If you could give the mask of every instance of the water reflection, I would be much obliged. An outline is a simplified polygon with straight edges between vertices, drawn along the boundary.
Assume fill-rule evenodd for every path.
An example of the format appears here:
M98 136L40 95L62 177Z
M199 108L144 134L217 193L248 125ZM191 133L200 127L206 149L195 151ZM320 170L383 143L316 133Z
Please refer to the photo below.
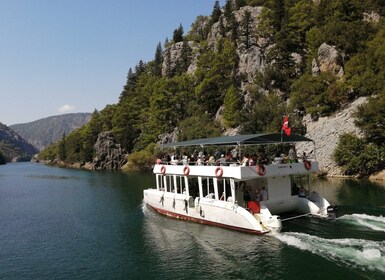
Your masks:
M227 279L251 278L262 274L271 279L279 279L277 272L281 270L283 262L280 251L284 248L283 243L271 236L256 236L204 225L188 222L176 220L162 216L143 206L143 210L146 217L144 223L144 239L147 246L153 250L153 254L160 260L164 260L165 264L171 264L175 269L184 267L184 271L194 271L195 275L198 273L200 277L217 278L226 275ZM160 267L169 270L174 270L169 265ZM176 279L179 272L174 271ZM161 273L167 274L164 270Z

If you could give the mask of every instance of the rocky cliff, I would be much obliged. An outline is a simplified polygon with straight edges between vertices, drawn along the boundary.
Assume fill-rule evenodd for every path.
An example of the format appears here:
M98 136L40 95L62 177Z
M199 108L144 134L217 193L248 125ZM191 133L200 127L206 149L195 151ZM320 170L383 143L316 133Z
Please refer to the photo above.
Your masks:
M103 132L98 135L98 139L94 146L95 156L92 163L91 162L92 169L102 170L106 169L111 170L120 170L127 163L127 159L128 153L122 148L120 144L116 143L115 139L111 131L106 131L108 132Z
M366 102L368 98L362 97L352 103L344 109L332 116L326 117L321 117L315 121L308 115L304 117L304 122L306 126L307 130L306 136L314 140L316 145L315 147L311 144L297 144L297 153L301 155L304 151L312 158L316 158L319 163L321 172L325 173L329 176L341 176L341 171L333 159L333 153L337 146L339 136L345 133L353 133L357 135L361 135L359 128L355 126L353 114L358 106Z
M53 143L62 138L63 134L65 135L69 134L73 130L82 126L90 120L91 114L89 113L72 113L61 115L48 117L31 122L27 123L11 125L10 127L30 143L34 145L38 150L42 150L51 143Z
M5 125L0 122L0 152L3 154L7 161L29 161L38 151L34 146L29 143L14 131Z

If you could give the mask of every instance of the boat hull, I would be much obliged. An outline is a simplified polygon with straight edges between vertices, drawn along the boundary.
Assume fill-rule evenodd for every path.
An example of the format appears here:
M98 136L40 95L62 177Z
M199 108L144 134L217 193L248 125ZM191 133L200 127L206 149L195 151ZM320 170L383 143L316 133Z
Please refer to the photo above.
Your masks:
M167 193L153 189L144 190L144 202L151 208L157 212L166 216L182 220L189 221L206 225L215 226L238 231L248 233L262 235L260 234L274 233L279 231L281 227L281 222L277 216L267 218L261 214L255 216L244 208L229 202L216 200L208 198L197 198L194 200L181 194L177 194Z

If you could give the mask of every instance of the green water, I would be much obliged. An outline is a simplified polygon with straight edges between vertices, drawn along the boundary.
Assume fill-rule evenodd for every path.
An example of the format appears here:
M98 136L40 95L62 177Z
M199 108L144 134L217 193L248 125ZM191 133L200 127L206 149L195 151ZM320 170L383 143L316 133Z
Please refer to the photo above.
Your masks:
M197 224L170 219L156 214L142 205L142 190L155 184L152 174L125 174L113 172L92 172L55 168L29 163L0 165L0 279L385 279L385 187L373 183L341 180L326 181L320 180L314 182L314 188L334 204L340 205L339 217L335 220L304 218L284 222L283 232L277 236L255 236Z

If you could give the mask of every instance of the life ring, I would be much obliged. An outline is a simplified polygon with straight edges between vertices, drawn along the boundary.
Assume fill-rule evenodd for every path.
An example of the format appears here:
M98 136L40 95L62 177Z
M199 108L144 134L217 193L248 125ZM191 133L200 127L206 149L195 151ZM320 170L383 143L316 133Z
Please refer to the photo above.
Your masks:
M306 161L305 159L304 164L305 169L310 170L312 166L311 167L311 162L307 160Z
M215 170L215 174L217 178L222 177L223 173L223 169L221 167L217 167Z
M160 170L161 173L164 174L165 174L166 170L166 167L163 165Z
M257 175L264 176L266 173L266 169L263 164L260 164L256 166L256 172L259 174Z
M190 172L190 168L187 166L185 166L183 170L184 175L187 176L188 176Z

